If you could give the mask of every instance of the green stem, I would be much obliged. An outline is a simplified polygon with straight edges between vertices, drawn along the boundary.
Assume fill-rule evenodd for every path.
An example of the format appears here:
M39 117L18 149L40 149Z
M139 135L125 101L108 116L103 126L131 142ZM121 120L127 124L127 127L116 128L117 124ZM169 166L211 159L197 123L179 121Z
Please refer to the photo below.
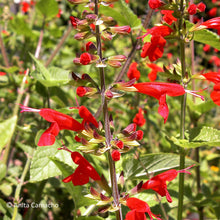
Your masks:
M21 100L24 93L25 81L26 83L27 76L29 72L29 68L26 72L25 77L24 75L23 80L19 89L18 88L18 92L19 90L17 98L15 102L16 103L13 111L13 115L11 116L17 116L18 114L19 109L19 105L17 104L21 103ZM14 126L14 129L10 138L5 149L4 155L3 158L3 163L6 164L7 164L8 159L11 147L12 138L15 131L15 127L17 126ZM15 123L16 125L17 123L17 118Z
M28 155L28 158L25 165L21 178L19 181L19 183L16 188L14 199L14 204L15 204L13 212L12 220L15 220L18 212L18 206L20 198L20 194L22 186L23 186L25 177L26 177L27 173L29 170L30 165L31 161L31 157L33 154L34 150L33 148L31 155Z
M184 37L182 33L183 24L184 4L183 5L184 1L182 0L180 2L180 11L182 15L179 19L179 31L180 51L181 68L182 72L182 80L183 82L186 76L186 63L185 46ZM179 190L178 209L178 213L177 218L178 220L182 220L183 206L184 186L184 175L185 174L181 173L179 175ZM186 104L186 99L187 97L185 93L182 97L181 104L181 112L180 131L180 139L185 139L185 124ZM179 169L184 169L185 167L185 155L186 153L184 148L181 148L180 151L180 160Z
M101 90L101 96L103 112L104 120L104 128L105 130L106 144L109 149L111 145L111 135L109 119L108 108L108 104L106 99L105 98L105 75L104 68L100 66L99 70L100 74ZM114 201L115 206L119 209L115 212L116 217L116 220L122 220L122 214L119 200L120 196L117 183L116 171L115 167L115 163L112 159L110 149L107 152L108 159L109 165L111 182L112 190L112 194ZM102 62L102 58L101 40L99 27L100 26L96 25L96 34L97 52ZM99 16L98 9L98 0L95 0L95 13L98 17Z

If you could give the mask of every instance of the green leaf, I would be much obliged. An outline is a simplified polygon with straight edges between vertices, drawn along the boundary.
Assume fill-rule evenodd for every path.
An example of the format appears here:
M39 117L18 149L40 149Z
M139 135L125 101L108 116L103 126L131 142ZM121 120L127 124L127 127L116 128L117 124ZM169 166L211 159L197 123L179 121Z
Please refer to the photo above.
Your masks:
M40 0L36 5L36 7L43 15L44 16L47 18L51 18L57 15L59 11L58 4L55 0Z
M31 165L30 172L30 181L32 182L36 182L56 176L61 175L61 171L60 170L50 159L50 157L54 157L57 158L64 163L68 165L73 167L76 166L72 161L70 153L66 151L62 150L57 150L57 148L62 147L58 144L57 140L54 145L50 146L37 147L37 150L35 151Z
M106 15L106 16L110 16L114 18L119 24L120 25L129 25L131 28L138 27L141 25L141 22L127 4L123 0L119 0L116 4L115 2L115 6L114 8L103 6L100 7L101 14L102 13Z
M12 136L14 132L17 121L17 116L14 116L0 123L0 151L1 153L2 148L5 146Z
M69 72L69 71L61 69L62 68L52 67L48 68L50 69L45 68L43 64L39 61L31 54L30 55L34 61L37 69L31 73L31 75L45 86L47 87L60 86L66 84L70 81Z
M64 185L67 189L68 191L71 195L73 199L76 209L80 208L82 206L87 206L93 204L94 204L94 200L90 200L87 198L82 194L83 190L83 186L74 186L72 182L68 182L70 183L64 183ZM55 157L50 157L50 160L53 161L53 162L62 173L64 177L64 178L72 174L73 173L73 169Z
M219 146L220 144L220 130L215 129L211 127L207 127L205 126L203 127L197 127L190 130L189 130L188 134L186 134L187 139L180 139L176 137L172 137L168 138L172 143L181 147L186 148L195 148L203 146L212 147Z
M11 21L10 19L10 23L9 23L12 30L19 35L23 35L27 37L32 37L32 38L36 37L36 36L33 31L29 28L27 21L25 20L26 18L26 16L22 16L18 15L19 16L14 16L14 17Z
M139 160L135 160L134 161L133 156L129 155L124 157L123 160L122 165L126 178L131 179L137 179L142 178L140 179L145 179L147 178L146 174L146 170L149 174L154 173L165 171L170 169L174 169L179 167L179 162L180 158L179 155L175 154L161 153L157 153L159 154L147 154L140 157L141 164ZM195 164L196 162L192 160L186 158L186 164L185 162L186 167Z
M5 182L6 183L1 184L0 187L0 191L6 196L10 196L12 192L12 190L13 190L11 185Z
M5 164L1 163L0 164L0 171L1 169L0 176L0 182L6 175L7 168Z
M201 30L193 32L194 33L193 40L194 40L201 43L207 44L219 50L220 50L220 42L219 44L220 37L215 33L206 29L202 29L204 30ZM188 29L189 28L190 28L194 26L195 25L189 22L190 21L185 21Z

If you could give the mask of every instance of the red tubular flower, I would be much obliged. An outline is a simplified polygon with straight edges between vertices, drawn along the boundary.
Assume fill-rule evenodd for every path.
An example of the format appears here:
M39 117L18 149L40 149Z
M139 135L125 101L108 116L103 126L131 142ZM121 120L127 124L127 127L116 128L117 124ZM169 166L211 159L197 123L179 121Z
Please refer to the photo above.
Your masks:
M128 198L126 201L126 205L128 206L131 211L129 211L126 215L126 216L125 220L145 220L147 219L145 215L145 213L149 213L148 214L151 220L153 220L153 217L157 219L157 220L161 220L162 219L156 216L158 215L153 214L150 209L149 205L145 202L137 198Z
M159 100L159 105L158 112L164 119L164 123L166 123L169 114L169 110L166 101L166 95L171 96L180 96L182 95L186 92L199 97L203 100L204 100L203 97L196 94L195 95L195 91L193 91L185 90L181 85L173 83L152 82L151 82L147 82L143 83L138 83L133 85L138 91L139 92L153 97Z
M220 83L220 72L207 72L209 73L200 74L203 76L209 81L210 81L216 84L219 83Z
M157 99L159 100L159 105L158 112L164 119L164 123L166 123L168 117L169 111L166 101L166 95L173 96L179 96L185 94L185 90L184 89L181 85L172 83L156 83L144 82L146 83L142 83L134 84L134 86L138 91L138 92L152 96Z
M210 96L213 101L216 105L220 106L220 83L216 84L214 86L214 91L211 92Z
M166 181L171 181L177 177L178 173L185 173L192 174L188 171L186 170L190 169L193 165L191 166L186 168L182 170L178 170L172 169L157 175L153 177L142 185L142 189L151 189L153 190L162 196L166 196L167 201L170 203L172 202L172 199L167 189L167 186Z
M220 17L217 17L210 19L204 22L199 25L197 25L191 28L191 31L195 31L209 28L212 29L218 29L216 30L220 29Z
M137 81L140 77L140 73L137 68L137 65L139 65L135 62L133 62L129 67L127 74L127 76L131 81L134 77Z
M164 3L162 1L158 0L149 0L148 3L150 8L152 9L156 9L164 5Z
M152 69L150 73L148 75L148 79L149 77L150 81L155 81L157 77L157 73L159 72L163 72L163 69L155 64L153 63L149 63L151 64L147 64L148 67Z
M83 125L71 117L55 110L46 108L40 109L35 109L20 105L22 110L20 111L23 112L38 112L46 121L51 122L50 126L41 136L38 143L38 146L49 146L54 144L55 140L55 138L58 134L60 130L67 130L78 131L83 130Z
M141 108L139 108L139 112L136 114L134 119L133 120L133 121L136 125L141 127L142 126L146 123L146 121L143 114L143 109Z
M84 126L84 124L90 122L88 123L92 123L97 129L99 125L96 119L95 118L88 109L84 106L80 106L79 109L79 113L80 117L84 119L82 123Z
M89 177L96 181L99 180L101 180L101 178L93 166L78 152L72 152L71 155L73 162L79 165L76 169L74 173L62 180L65 183L72 181L73 185L77 186L78 185L83 185L89 182Z
M177 18L176 18L171 14L175 11L169 10L162 10L160 11L163 16L164 14L163 19L166 23L170 25L175 21L177 21Z

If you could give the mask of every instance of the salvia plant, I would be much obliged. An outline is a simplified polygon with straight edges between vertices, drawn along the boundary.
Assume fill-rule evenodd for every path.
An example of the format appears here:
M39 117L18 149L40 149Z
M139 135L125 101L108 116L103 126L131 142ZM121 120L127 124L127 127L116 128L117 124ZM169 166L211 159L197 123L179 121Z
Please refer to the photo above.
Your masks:
M0 117L0 148L1 152L0 175L0 214L3 219L70 219L89 220L114 219L118 220L173 219L220 219L219 158L220 134L219 128L220 84L220 60L219 56L220 42L220 18L218 14L220 1L166 0L67 0L5 1L1 0L0 44L1 50L0 79L1 93Z

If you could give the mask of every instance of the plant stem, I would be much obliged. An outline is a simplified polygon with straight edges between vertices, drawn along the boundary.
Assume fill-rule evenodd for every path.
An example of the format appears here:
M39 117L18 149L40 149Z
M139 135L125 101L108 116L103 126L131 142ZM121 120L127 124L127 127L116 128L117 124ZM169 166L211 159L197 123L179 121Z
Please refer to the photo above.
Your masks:
M15 102L16 103L13 111L13 116L11 117L15 116L17 117L19 109L19 105L18 105L21 101L22 97L24 93L25 81L26 83L27 76L29 72L29 69L27 69L27 70L24 77L23 78L20 88L18 90L18 94L17 98ZM6 147L5 150L3 158L3 163L6 164L7 164L10 151L12 139L13 135L15 131L15 126L9 141L8 142ZM16 125L17 123L17 118L15 123Z
M17 215L18 210L18 206L20 198L20 194L23 183L24 185L24 180L28 171L29 171L29 167L31 162L31 157L33 154L34 150L33 148L31 155L28 155L26 163L20 180L19 181L18 185L17 185L14 198L14 202L15 206L14 205L12 220L15 220Z
M111 145L111 134L109 121L108 106L107 100L105 98L105 75L104 68L100 66L99 70L100 74L101 90L101 96L103 112L104 120L104 128L105 130L106 144L109 149ZM111 182L112 188L112 192L115 205L118 209L115 213L116 217L116 220L122 220L122 214L120 205L119 200L120 197L117 182L116 172L115 167L115 163L112 159L110 149L107 152L108 159L109 165ZM96 25L96 34L97 52L102 62L102 57L101 40L99 27L100 26ZM95 13L98 17L99 16L98 9L98 0L95 0Z
M2 54L3 60L5 64L5 65L8 69L10 67L9 62L6 51L3 40L1 36L1 25L0 28L0 46Z
M62 37L60 41L55 49L52 53L48 60L46 61L45 66L46 67L50 66L49 65L52 61L55 56L59 51L67 38L70 34L72 30L72 25L71 27L70 23L66 31Z
M182 14L179 19L179 27L180 55L181 64L182 76L182 81L184 81L184 79L186 76L186 63L185 46L184 37L182 32L183 24L183 17L184 9L183 0L181 0L180 3L180 11ZM179 190L178 209L178 213L177 218L178 220L182 220L183 206L184 186L184 173L180 173L179 176ZM186 99L187 97L185 93L182 97L181 104L181 112L180 131L180 139L185 139L185 124L186 104ZM186 153L184 148L180 148L180 160L179 169L184 169L185 167L185 155Z

